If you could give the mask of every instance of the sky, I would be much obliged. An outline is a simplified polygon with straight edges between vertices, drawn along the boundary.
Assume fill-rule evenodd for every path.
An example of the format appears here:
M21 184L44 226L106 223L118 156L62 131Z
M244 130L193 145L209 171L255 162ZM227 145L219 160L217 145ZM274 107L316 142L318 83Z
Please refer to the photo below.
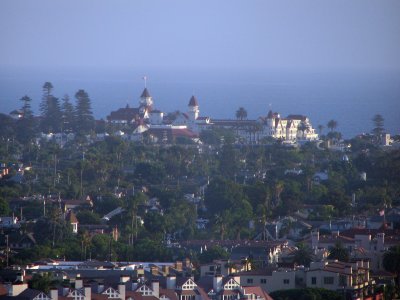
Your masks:
M400 70L400 0L303 0L299 1L277 0L204 0L200 1L184 0L10 0L0 0L0 67L50 67L161 68L178 68L229 69L233 68L266 69L321 69Z

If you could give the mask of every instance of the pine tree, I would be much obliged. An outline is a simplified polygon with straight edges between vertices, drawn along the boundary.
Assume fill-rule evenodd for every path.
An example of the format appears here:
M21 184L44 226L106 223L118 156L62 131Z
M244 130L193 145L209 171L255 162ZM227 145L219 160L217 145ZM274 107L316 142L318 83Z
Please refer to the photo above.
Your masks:
M19 142L23 144L29 143L35 137L36 131L36 123L34 118L33 117L33 113L31 109L31 104L29 103L33 100L28 96L26 95L19 100L23 102L23 105L21 109L23 113L23 117L16 122L16 137Z
M76 129L77 133L82 134L87 134L91 132L94 128L95 124L93 114L91 110L91 102L89 97L87 93L83 90L79 90L75 95L76 100L77 99L75 111L76 113Z
M60 132L61 129L62 117L60 106L58 98L54 97L52 94L53 85L49 82L45 82L43 86L43 94L42 101L40 105L40 109L42 118L41 124L41 128L43 132Z
M70 101L69 97L66 93L62 99L62 108L61 106L62 113L63 127L63 131L68 132L72 131L74 127L76 119L75 112L73 105Z
M376 114L373 118L372 120L374 124L375 127L373 128L372 133L378 138L382 137L380 136L385 132L384 125L384 119L381 114Z
M25 118L29 118L33 116L32 110L31 109L31 105L30 103L32 100L29 96L25 95L19 100L23 102L23 105L21 109L23 113L23 117Z

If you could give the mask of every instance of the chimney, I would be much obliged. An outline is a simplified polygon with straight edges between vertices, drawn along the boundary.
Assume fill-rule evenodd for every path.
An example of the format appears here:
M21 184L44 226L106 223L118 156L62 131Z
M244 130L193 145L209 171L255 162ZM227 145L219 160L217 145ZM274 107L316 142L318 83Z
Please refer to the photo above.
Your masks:
M70 290L71 289L67 286L63 286L62 295L63 296L69 295L68 294Z
M364 268L369 269L370 268L370 264L369 260L365 260L364 263Z
M157 276L158 274L158 266L154 265L153 264L150 268L151 272L151 274Z
M140 277L144 276L144 271L143 267L139 267L137 269L136 267L134 274L137 276L135 277Z
M85 300L91 300L91 287L90 285L86 285L85 284L84 289Z
M352 275L353 271L352 273L353 269L351 265L346 265L345 268L345 273L349 275Z
M378 233L377 236L377 251L383 251L384 249L384 238L385 234L382 232L383 233Z
M189 258L185 258L184 263L185 268L190 268L191 266L191 262Z
M316 249L318 248L319 238L319 231L317 230L311 232L312 245L312 249Z
M54 288L53 287L50 291L50 298L53 300L58 300L58 289Z
M119 283L118 287L118 291L120 295L120 299L125 300L126 296L126 287L124 283Z
M17 281L19 281L23 283L25 279L26 272L25 269L21 269L21 271L22 272L18 273L16 280L17 278Z
M79 274L78 274L75 280L75 289L79 289L83 287L83 280L81 279Z
M213 279L213 288L215 293L217 293L221 290L222 286L222 276L220 275L215 275Z
M176 261L175 265L175 269L178 271L182 271L182 261Z
M162 267L162 271L164 275L165 276L169 274L169 266L167 265L163 265Z
M175 290L176 288L176 276L172 275L168 275L167 278L167 289Z
M153 291L153 296L157 298L159 298L159 281L155 280L152 280L151 285L151 287Z

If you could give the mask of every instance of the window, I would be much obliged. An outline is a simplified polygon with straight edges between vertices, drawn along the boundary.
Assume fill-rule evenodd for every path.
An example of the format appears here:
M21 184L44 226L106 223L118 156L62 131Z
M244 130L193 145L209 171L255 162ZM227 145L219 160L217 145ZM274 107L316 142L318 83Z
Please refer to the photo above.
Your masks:
M253 279L252 278L248 278L247 281L248 284L252 284L253 283Z
M334 282L334 277L324 277L324 284L333 284Z
M290 282L290 280L288 279L284 279L283 282L285 284L289 284Z
M316 277L312 277L311 279L311 283L312 285L316 285Z
M268 281L264 278L260 279L260 281L261 284L266 284L267 282Z

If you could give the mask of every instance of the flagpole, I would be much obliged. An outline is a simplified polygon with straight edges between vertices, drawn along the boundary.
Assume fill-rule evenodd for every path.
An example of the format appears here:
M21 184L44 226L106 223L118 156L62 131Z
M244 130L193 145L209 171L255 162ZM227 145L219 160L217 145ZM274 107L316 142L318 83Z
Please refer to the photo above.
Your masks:
M147 75L143 76L144 83L144 87L147 88L147 76L145 76Z

